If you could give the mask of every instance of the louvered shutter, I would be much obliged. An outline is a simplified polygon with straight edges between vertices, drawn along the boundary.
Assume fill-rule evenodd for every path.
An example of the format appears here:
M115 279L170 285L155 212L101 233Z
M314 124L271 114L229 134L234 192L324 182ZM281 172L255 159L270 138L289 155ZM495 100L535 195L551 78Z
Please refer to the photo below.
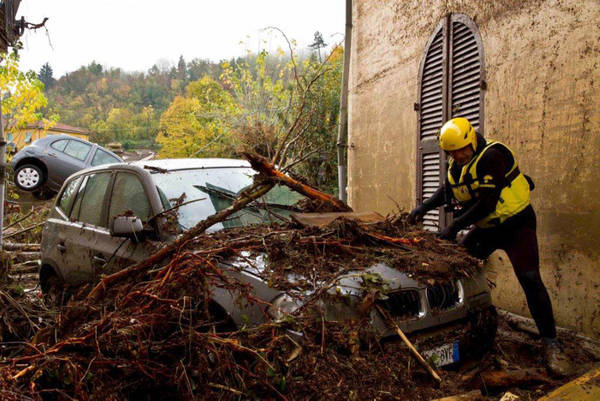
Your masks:
M421 63L419 77L418 123L417 174L417 205L431 196L445 179L445 154L440 150L437 139L438 132L444 122L452 117L467 117L479 132L483 135L483 101L482 84L484 77L482 44L477 28L467 15L453 14L444 19L438 26L427 44L425 56ZM432 210L424 218L424 228L435 231L449 223L451 217L441 210Z
M437 142L437 134L445 116L443 110L443 89L445 56L444 51L445 47L443 25L440 25L428 44L426 54L421 66L419 103L418 158L417 203L420 204L434 193L440 184L440 151ZM424 218L424 227L436 232L440 223L440 210L431 210Z
M458 117L464 117L468 119L477 131L483 134L483 119L479 116L483 115L483 93L481 89L483 81L482 55L481 42L475 34L474 25L468 17L459 14L451 16L452 29L450 55L451 76L449 82L450 88L451 118Z

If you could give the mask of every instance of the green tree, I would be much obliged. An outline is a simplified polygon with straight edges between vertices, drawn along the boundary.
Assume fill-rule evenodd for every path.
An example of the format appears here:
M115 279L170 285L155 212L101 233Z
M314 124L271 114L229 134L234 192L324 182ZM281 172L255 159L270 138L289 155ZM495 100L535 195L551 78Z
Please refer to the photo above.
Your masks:
M169 107L161 116L158 135L156 141L161 147L159 154L162 157L232 157L235 147L235 141L226 120L221 116L235 114L236 108L230 96L219 83L207 76L199 80L191 83L187 88L185 97L177 96Z
M102 144L114 141L121 141L125 147L155 147L154 139L158 132L158 125L161 113L165 111L176 95L184 95L187 70L183 74L184 79L179 79L177 70L172 77L167 65L163 62L161 67L156 65L149 69L147 73L127 73L118 68L104 69L100 64L94 62L89 65L82 67L59 78L51 88L46 88L49 104L48 109L61 115L61 120L65 123L89 129L92 133L91 139ZM129 121L121 121L116 117L128 115Z
M336 178L335 149L343 56L343 50L336 46L324 61L320 62L314 57L298 60L293 51L287 58L282 50L274 57L264 52L247 61L237 61L233 64L224 63L223 81L232 93L235 102L239 108L236 114L222 117L232 122L235 135L242 149L256 152L269 158L285 170L303 175L312 184L334 193L337 187Z
M29 124L42 120L46 128L51 126L58 117L54 116L50 119L43 119L40 110L47 105L47 100L43 92L44 85L37 77L36 73L32 71L24 72L19 70L19 60L17 55L13 53L0 55L0 92L2 96L2 100L1 105L4 125L4 129L11 128L21 128Z
M319 59L320 62L321 60L321 49L326 47L328 43L325 43L321 33L317 30L314 35L314 42L310 45L309 46L310 48L317 51Z
M44 83L45 88L49 89L53 87L55 83L55 80L53 76L53 71L49 63L45 63L40 69L40 71L38 74L38 79L43 83Z

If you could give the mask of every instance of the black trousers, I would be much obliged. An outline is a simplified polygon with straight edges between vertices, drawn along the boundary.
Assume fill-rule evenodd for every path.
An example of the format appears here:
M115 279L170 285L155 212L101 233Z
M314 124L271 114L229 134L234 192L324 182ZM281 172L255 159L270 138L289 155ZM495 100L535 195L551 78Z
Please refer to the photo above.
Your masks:
M535 321L541 336L545 338L556 338L556 331L551 302L547 291L539 273L539 255L536 230L536 216L532 207L528 205L526 209L497 227L491 228L475 228L468 232L462 243L470 254L481 259L486 259L496 249L504 250L507 254L517 278L524 291L530 312Z

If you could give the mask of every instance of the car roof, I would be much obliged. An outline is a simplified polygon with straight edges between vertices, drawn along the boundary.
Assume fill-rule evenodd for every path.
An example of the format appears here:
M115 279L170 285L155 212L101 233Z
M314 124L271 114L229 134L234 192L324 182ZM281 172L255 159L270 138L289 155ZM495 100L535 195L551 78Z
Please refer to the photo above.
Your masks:
M39 139L40 142L43 143L56 140L65 139L72 139L92 145L94 145L94 143L93 143L81 138L65 134L48 134L48 135L44 137Z
M245 160L239 159L211 158L189 158L185 159L169 159L147 160L146 161L140 160L127 163L113 163L87 168L73 174L78 175L88 173L99 170L121 169L126 170L139 170L140 169L152 172L153 167L159 170L173 171L195 169L230 168L251 168L250 163ZM151 167L147 170L145 167Z
M249 168L250 164L248 161L240 159L214 158L183 158L181 159L163 159L140 161L136 161L129 163L132 165L142 167L142 168L146 166L169 171L191 169L227 168Z
M104 151L108 152L111 155L122 161L124 159L112 151L96 143L88 141L84 139L65 134L51 134L39 139L36 142L46 145L46 143L63 139L74 140L88 144L91 146L96 146Z

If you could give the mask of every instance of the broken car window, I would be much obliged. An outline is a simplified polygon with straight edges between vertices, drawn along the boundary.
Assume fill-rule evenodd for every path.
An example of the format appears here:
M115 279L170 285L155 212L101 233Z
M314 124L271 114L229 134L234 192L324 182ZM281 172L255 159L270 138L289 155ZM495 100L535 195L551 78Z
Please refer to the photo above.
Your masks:
M292 210L299 211L292 206L304 197L284 186L277 185L264 196L251 204L244 209L232 215L232 217L222 223L225 228L229 228L254 224L268 223L273 221L287 218ZM207 182L205 186L195 186L208 194L217 212L230 206L233 202L245 188L241 189L236 193Z
M242 190L251 185L256 172L250 168L238 167L223 167L219 168L212 168L181 170L151 173L155 183L172 202L184 193L186 202L202 198L207 199L183 205L177 209L180 225L185 229L192 227L200 221L213 214L229 206ZM217 230L222 228L268 222L275 220L263 203L280 203L287 206L292 205L304 197L283 187L275 187L267 196L250 207L240 211L224 222L216 224L209 231ZM273 209L274 212L280 213L280 209Z

